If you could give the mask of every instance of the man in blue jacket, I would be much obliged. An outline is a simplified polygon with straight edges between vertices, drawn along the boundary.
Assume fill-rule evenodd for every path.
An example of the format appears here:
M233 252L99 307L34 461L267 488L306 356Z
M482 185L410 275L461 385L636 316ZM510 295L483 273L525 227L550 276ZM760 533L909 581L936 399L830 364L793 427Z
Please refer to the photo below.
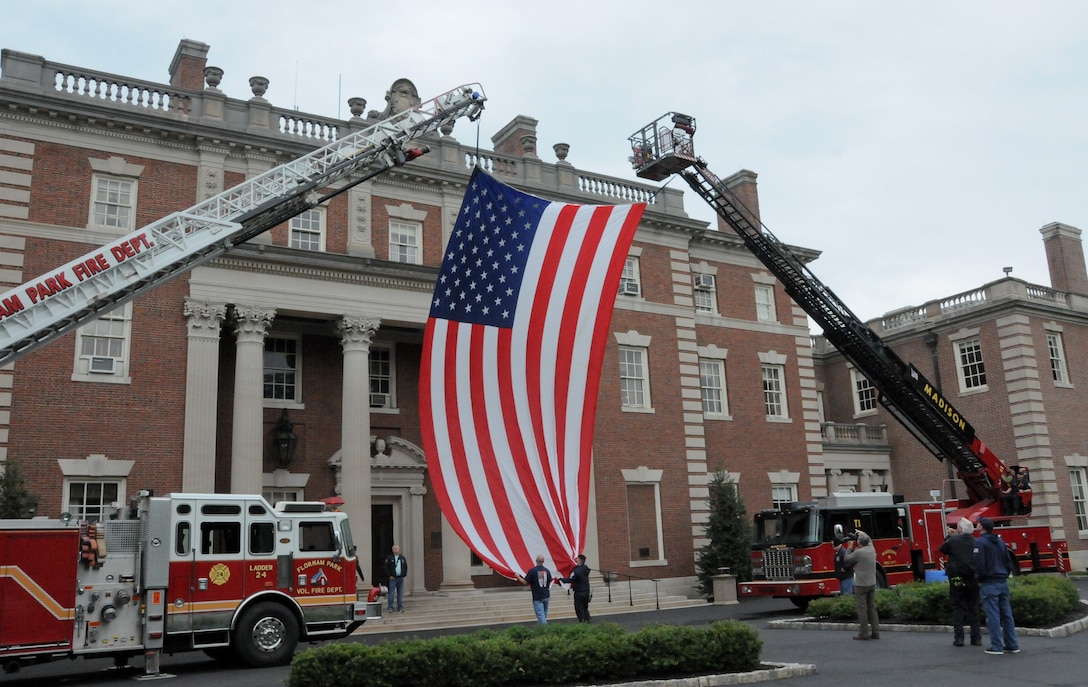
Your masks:
M990 518L984 517L978 521L984 532L977 538L974 553L976 565L975 572L979 585L991 646L985 653L992 655L1020 652L1009 595L1008 578L1013 571L1014 562L1011 553L1005 543L994 532L994 523Z

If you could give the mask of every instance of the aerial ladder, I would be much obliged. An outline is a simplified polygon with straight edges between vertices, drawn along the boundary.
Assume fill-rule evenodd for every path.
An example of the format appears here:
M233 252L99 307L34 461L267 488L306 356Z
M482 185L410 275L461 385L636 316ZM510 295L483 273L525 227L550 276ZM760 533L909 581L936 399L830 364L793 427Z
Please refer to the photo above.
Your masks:
M976 435L974 429L939 390L914 367L905 362L866 325L781 242L764 226L757 226L758 218L694 151L695 118L671 111L629 136L632 151L631 162L638 176L659 182L677 173L706 201L764 265L782 282L787 293L822 328L825 338L874 385L880 402L914 437L941 461L950 460L969 493L960 509L951 515L976 520L983 516L1006 521L1010 518L1001 515L999 496L1003 479L1010 470ZM1030 501L1025 505L1030 513Z
M176 212L0 295L0 365L11 363L42 346L281 223L358 184L428 152L427 146L408 148L408 144L463 116L474 122L481 116L486 98L479 83L461 86L408 110L400 112L316 150L252 178L180 212Z

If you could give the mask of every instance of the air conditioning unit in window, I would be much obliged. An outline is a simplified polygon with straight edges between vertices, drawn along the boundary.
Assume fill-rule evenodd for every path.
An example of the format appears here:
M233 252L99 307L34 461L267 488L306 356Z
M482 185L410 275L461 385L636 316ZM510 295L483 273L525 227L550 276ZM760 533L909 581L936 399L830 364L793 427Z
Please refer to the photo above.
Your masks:
M715 276L711 274L697 274L695 277L694 284L696 289L705 290L713 290L715 287Z
M370 393L370 406L373 408L383 408L388 406L389 400L389 394L375 393Z
M619 290L620 295L630 295L635 296L639 295L639 286L636 281L629 279L621 279Z
M114 374L116 370L116 359L111 357L99 356L91 356L88 371L95 374Z

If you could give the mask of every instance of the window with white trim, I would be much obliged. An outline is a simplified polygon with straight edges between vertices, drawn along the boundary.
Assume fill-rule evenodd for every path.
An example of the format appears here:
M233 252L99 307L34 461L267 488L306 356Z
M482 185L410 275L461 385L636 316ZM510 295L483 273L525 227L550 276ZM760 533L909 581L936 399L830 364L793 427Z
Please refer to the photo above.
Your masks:
M1049 331L1046 334L1046 338L1052 378L1056 385L1069 385L1069 380L1067 370L1067 366L1061 332Z
M131 179L95 174L93 178L93 196L91 214L91 224L94 226L120 230L124 233L134 229L134 224L137 183L135 179Z
M777 322L774 288L773 285L765 284L756 284L754 288L757 320L764 322Z
M68 481L66 485L66 499L63 505L63 510L72 514L74 520L103 521L121 505L121 497L123 493L121 480L111 479L100 479L102 480Z
M704 273L693 275L694 295L694 304L696 312L717 313L716 292L716 279L714 274Z
M422 257L421 244L422 225L418 222L413 222L395 219L389 219L389 261L411 264L421 264Z
M641 287L639 265L639 258L634 256L628 256L625 261L624 267L621 276L618 291L619 295L630 296L636 297L641 295Z
M768 418L789 418L785 391L785 381L784 366L775 364L762 364L762 379L765 414Z
M725 372L725 360L703 359L699 360L700 368L700 381L703 414L717 416L728 416L729 412Z
M1071 467L1069 472L1070 476L1070 483L1073 499L1075 517L1078 531L1082 534L1088 533L1088 468L1082 467Z
M78 328L76 339L76 355L73 379L81 381L92 381L116 383L129 381L129 351L131 343L131 303L127 303Z
M388 346L371 346L369 354L370 408L395 408L394 388L394 370L393 349Z
M629 408L650 408L648 371L647 366L647 350L643 348L620 346L619 351L621 397L621 406Z
M854 412L855 416L865 415L875 413L877 406L877 391L865 375L856 369L851 368L850 372L853 391Z
M987 385L985 367L981 346L980 339L975 338L969 340L956 342L957 362L957 370L961 392L984 389Z
M269 503L274 505L280 502L294 502L303 500L303 494L301 490L295 489L277 489L273 490L267 490L263 491L263 496Z
M289 225L289 246L296 249L311 251L324 251L326 246L325 215L324 211L318 207L304 211L290 220Z
M264 341L264 357L263 398L267 401L301 402L300 340L296 337L282 336L267 336Z
M797 501L797 485L793 484L771 484L771 492L773 507L778 508L784 505Z

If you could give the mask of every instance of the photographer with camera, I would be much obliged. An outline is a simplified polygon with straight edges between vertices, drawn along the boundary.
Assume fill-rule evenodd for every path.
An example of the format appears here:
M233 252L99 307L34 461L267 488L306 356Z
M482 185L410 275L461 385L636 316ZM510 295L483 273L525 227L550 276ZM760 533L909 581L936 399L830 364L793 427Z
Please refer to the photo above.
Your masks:
M856 547L845 555L845 564L854 566L854 591L859 622L859 632L853 639L858 640L879 639L879 620L875 602L875 595L877 586L876 569L876 552L869 535L858 529L854 534L856 538Z

